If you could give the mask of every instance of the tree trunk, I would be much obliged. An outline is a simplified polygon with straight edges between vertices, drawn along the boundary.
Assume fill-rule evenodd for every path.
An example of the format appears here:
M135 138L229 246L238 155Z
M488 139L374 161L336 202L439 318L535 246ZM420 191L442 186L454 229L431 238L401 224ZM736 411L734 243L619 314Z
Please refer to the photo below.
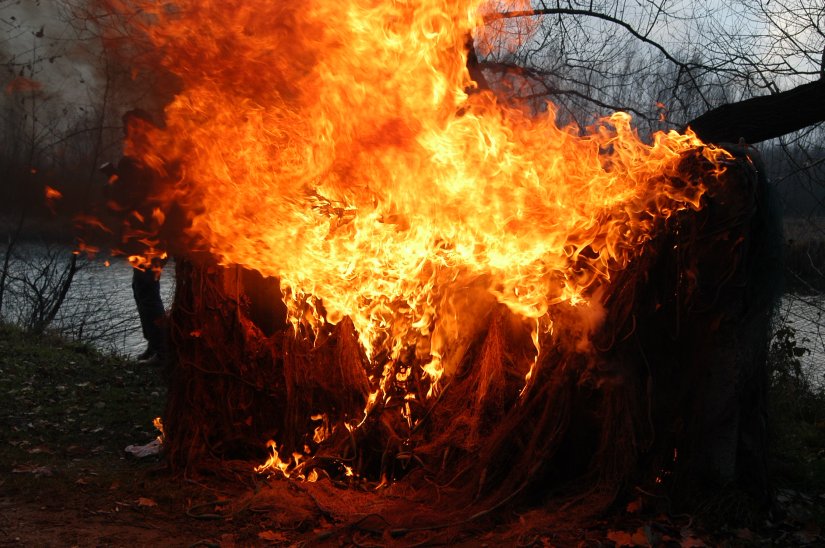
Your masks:
M787 134L821 122L825 121L825 78L779 93L753 98L739 102L720 106L705 113L685 125L692 128L701 139L707 142L718 143L727 142L736 143L742 141L752 144Z
M304 473L314 468L344 482L347 467L363 482L416 481L416 490L450 485L447 505L459 512L477 511L521 495L544 501L547 493L598 493L602 505L636 484L672 498L702 481L716 485L736 479L765 495L765 354L773 295L766 282L778 266L771 255L766 187L747 158L732 160L720 174L698 152L686 156L682 167L709 186L703 208L660 221L657 235L632 267L616 273L602 301L607 313L589 349L578 348L579 329L558 316L552 333L545 335L528 388L523 380L533 361L529 324L499 305L492 310L483 329L438 397L412 401L404 398L422 378L413 354L399 359L392 367L413 367L410 375L391 374L381 386L357 341L357 334L348 319L314 334L286 326L275 281L203 260L178 260L177 287L171 322L174 360L165 422L167 455L175 467L199 466L236 458L263 458L266 440L275 439L280 451L305 453ZM325 440L314 439L313 430L323 426ZM410 422L399 411L410 404Z

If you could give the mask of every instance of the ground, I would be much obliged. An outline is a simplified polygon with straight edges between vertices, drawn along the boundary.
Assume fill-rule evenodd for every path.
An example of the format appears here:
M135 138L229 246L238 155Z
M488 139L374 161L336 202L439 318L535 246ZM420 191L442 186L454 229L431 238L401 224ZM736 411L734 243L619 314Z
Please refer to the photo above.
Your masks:
M495 523L451 525L437 516L417 530L393 528L387 519L387 508L408 506L409 486L397 485L378 493L333 485L328 479L309 484L256 475L250 462L226 462L222 472L213 476L170 473L161 457L133 458L124 449L131 444L146 444L157 435L151 420L163 412L164 382L161 369L100 354L83 345L67 343L56 338L28 336L13 328L0 327L0 494L0 546L336 546L425 545L498 546L611 546L795 545L824 543L819 527L825 523L825 435L821 424L814 422L796 424L779 436L773 458L777 487L772 511L734 523L712 519L719 514L719 505L737 507L722 495L694 514L673 514L641 493L624 506L584 526L555 522L545 512L522 510L508 514Z

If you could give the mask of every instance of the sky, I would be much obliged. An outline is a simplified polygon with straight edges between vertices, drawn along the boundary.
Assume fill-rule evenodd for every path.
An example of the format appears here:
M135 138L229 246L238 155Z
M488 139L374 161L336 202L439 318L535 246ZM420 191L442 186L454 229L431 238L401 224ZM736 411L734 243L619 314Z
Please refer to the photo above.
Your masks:
M0 73L0 87L8 99L12 90L25 85L22 79L35 81L49 96L57 98L59 103L72 109L87 109L93 100L97 83L94 65L94 43L90 41L91 35L68 24L65 15L66 3L49 0L0 0L0 64L4 68Z

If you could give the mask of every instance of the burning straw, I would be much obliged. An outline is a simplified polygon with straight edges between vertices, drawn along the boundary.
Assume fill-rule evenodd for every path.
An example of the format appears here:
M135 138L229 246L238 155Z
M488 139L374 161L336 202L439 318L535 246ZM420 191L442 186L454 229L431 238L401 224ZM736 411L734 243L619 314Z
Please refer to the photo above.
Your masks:
M697 402L706 370L694 347L711 353L745 297L739 285L730 298L719 296L732 278L746 279L754 253L747 244L761 196L749 161L699 141L693 134L658 133L646 144L633 131L628 114L617 113L587 129L556 126L553 105L536 110L503 105L489 90L477 90L467 68L466 36L478 32L487 4L477 0L397 2L239 2L188 0L170 9L139 1L135 26L162 53L163 69L178 77L182 88L165 110L165 124L132 140L126 150L160 172L176 166L161 201L174 201L185 211L190 258L179 256L172 339L176 352L166 424L169 459L182 466L231 455L265 455L267 440L275 440L280 455L300 454L289 470L378 486L417 474L463 494L452 502L506 500L529 487L535 492L579 482L612 494L628 482L652 482L679 467L661 455L697 453L703 435L680 419Z

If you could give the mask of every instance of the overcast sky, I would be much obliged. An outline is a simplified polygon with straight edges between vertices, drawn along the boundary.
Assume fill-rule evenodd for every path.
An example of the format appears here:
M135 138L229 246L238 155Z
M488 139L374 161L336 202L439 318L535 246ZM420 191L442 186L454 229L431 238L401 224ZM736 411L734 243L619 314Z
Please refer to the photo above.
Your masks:
M94 52L89 49L95 46L90 37L65 22L65 3L51 0L0 0L0 62L5 70L0 71L0 84L7 93L9 84L20 77L35 80L48 95L58 95L62 98L60 102L74 108L85 108L90 102L90 93L95 85Z

